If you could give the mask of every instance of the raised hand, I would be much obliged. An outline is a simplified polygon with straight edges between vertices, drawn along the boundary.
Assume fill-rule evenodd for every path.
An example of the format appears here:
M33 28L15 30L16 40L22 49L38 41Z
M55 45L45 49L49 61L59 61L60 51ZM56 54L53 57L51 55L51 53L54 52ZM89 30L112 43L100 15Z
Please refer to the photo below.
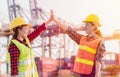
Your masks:
M48 25L53 19L53 11L51 9L50 17L46 23L44 24Z
M54 17L53 10L51 10L51 18L50 16L51 20L54 20Z

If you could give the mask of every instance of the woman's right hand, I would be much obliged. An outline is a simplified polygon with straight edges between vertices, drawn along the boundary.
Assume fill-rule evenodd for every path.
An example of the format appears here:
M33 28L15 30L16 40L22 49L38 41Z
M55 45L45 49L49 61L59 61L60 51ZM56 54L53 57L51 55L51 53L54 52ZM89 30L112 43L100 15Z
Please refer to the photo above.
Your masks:
M49 20L44 24L48 25L53 19L53 11L51 10L50 16Z
M56 19L53 13L53 10L52 12L51 15L52 13L52 18L53 20L59 27L65 31L67 31L68 27L68 25L67 27L64 23L60 22L60 21L57 17Z

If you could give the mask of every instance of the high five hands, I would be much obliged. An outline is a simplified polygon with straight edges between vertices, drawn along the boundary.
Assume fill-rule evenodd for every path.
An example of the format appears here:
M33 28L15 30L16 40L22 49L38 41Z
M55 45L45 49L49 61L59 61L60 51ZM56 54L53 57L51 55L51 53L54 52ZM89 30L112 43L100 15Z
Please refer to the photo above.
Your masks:
M53 10L51 10L50 17L48 21L47 20L46 25L52 21L54 21L57 25L58 26L63 30L66 31L68 30L68 26L63 23L58 20L60 19L55 18L54 13L53 15ZM86 27L82 26L78 29L81 30L85 30L85 28Z
M51 9L50 13L50 17L46 23L44 24L48 25L52 20L53 22L54 16L53 15L53 11Z

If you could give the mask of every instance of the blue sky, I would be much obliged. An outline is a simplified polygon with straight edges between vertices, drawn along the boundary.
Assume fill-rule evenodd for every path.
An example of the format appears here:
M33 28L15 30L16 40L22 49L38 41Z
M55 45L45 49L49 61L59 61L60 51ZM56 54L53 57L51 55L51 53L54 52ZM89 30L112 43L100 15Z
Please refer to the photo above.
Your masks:
M113 30L118 29L120 29L120 8L119 10L120 4L119 6L120 0L37 0L37 6L40 7L49 12L51 8L53 10L55 15L66 20L66 21L79 25L83 24L81 23L82 19L83 21L87 15L91 13L94 13L100 17L101 21L101 22L103 26L100 28L103 33L106 34L112 34ZM0 5L0 20L3 22L7 22L8 18L7 7L7 0L1 0ZM22 8L24 8L24 11L29 11L28 7L29 5L29 4L28 0L16 0L17 3L21 4Z

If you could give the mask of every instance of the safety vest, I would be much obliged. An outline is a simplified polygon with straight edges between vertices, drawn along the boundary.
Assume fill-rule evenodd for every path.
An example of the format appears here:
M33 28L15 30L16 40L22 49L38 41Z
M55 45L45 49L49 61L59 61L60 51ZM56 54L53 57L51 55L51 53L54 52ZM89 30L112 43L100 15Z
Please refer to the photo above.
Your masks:
M92 71L92 67L93 69L95 59L96 51L100 41L100 39L95 39L91 41L87 41L87 37L83 36L82 37L80 41L79 47L77 55L75 59L75 62L73 71L78 73L85 74L90 74Z
M31 48L30 46L30 48L25 45L14 39L10 41L12 42L16 45L20 52L19 60L18 67L18 77L38 77L38 73L36 68L36 64L35 64L33 52ZM28 38L27 40L26 40L28 44L29 42ZM9 58L9 55L8 56Z

